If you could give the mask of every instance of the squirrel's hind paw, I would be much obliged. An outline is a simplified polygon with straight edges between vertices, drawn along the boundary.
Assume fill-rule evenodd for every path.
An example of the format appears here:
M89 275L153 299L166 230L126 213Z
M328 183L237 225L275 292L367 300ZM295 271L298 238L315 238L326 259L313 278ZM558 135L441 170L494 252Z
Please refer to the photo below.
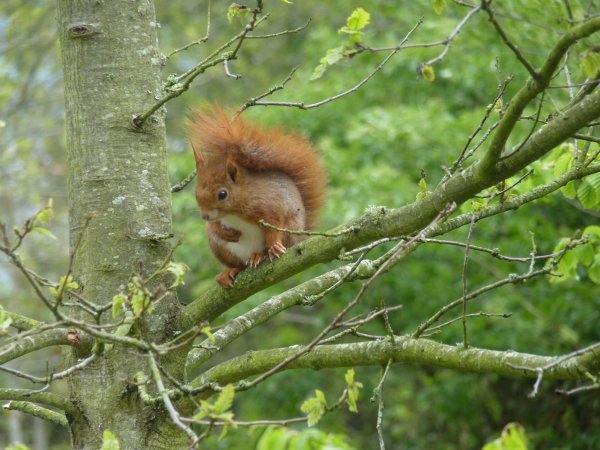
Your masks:
M225 288L232 288L236 275L243 269L235 268L230 268L225 270L218 274L215 278L218 284Z
M286 247L280 242L276 242L270 247L264 251L255 253L249 257L245 264L250 267L255 268L263 261L268 257L270 261L272 261L277 258L286 253Z
M270 262L274 259L278 258L285 253L286 253L286 247L280 242L275 242L267 251Z

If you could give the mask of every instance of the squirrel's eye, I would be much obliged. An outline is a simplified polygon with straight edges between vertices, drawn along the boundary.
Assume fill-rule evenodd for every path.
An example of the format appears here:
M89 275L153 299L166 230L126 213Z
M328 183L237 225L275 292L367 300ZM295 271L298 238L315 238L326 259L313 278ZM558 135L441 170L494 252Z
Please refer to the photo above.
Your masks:
M227 198L228 194L227 190L223 189L220 189L218 193L218 199L221 200L225 200Z

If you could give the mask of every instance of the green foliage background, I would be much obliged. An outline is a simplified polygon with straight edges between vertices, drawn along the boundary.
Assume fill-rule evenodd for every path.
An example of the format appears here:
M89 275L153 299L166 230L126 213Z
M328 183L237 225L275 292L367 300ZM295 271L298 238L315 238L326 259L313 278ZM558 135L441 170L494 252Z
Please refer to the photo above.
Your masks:
M484 14L478 14L462 31L441 63L435 65L436 80L429 83L417 74L418 65L438 55L440 47L402 50L380 73L357 93L310 111L288 108L251 108L243 115L266 125L301 130L321 151L329 176L328 200L321 224L324 230L358 216L370 205L401 206L416 199L422 170L433 187L443 176L442 166L452 164L497 94L496 59L503 77L513 75L506 99L524 83L528 75L498 38ZM243 75L238 81L227 77L219 66L199 78L187 94L167 104L171 179L175 184L191 171L194 161L185 139L184 121L189 109L214 102L234 108L284 80L293 67L300 67L286 88L268 99L313 103L354 86L377 66L387 53L364 53L331 66L319 80L308 81L326 50L341 45L344 38L336 32L355 8L362 7L371 14L371 24L364 29L363 43L374 47L395 46L422 15L425 21L409 42L435 42L448 36L467 11L451 2L438 16L428 1L409 2L373 0L333 2L310 0L288 4L278 1L265 2L270 15L260 35L295 28L313 19L304 31L275 38L247 40L238 60L230 62L231 72ZM6 125L0 129L0 218L10 224L18 224L53 197L57 217L49 227L59 240L54 242L41 235L27 243L26 262L55 280L65 272L67 262L66 179L60 63L51 5L41 1L8 1L0 4L0 119ZM527 398L533 381L418 367L394 366L386 383L384 429L389 448L439 449L478 448L495 437L508 421L522 423L534 448L563 449L597 448L600 444L600 398L593 394L569 398L552 394L556 384L546 381L536 399ZM579 278L551 284L545 279L535 279L525 285L504 287L481 298L471 311L513 314L510 319L475 317L469 324L471 345L551 355L568 352L600 339L598 290L582 270ZM462 249L425 244L383 278L368 293L357 312L367 312L380 304L404 306L389 317L396 334L411 333L419 323L462 293ZM598 222L598 211L590 211L559 193L532 205L476 225L473 244L500 248L505 255L528 256L533 232L539 253L551 253L559 239ZM300 415L300 404L319 387L329 399L337 398L345 387L343 371L283 372L252 391L237 395L233 407L237 420L278 419ZM231 357L244 351L309 342L356 292L357 285L344 286L315 308L289 310L230 346L219 358ZM534 65L540 64L566 24L563 1L509 0L497 3L503 25ZM178 294L187 303L211 285L219 267L207 246L191 186L173 196L174 233L184 239L175 256L192 268ZM364 384L356 415L340 409L324 417L317 427L323 432L347 436L330 436L333 448L376 448L376 405L368 400L381 372L380 368L356 368L356 378ZM160 44L165 54L205 35L207 1L156 1ZM166 64L164 75L183 72L240 29L240 21L226 22L227 3L214 1L212 7L210 40L173 56ZM30 290L5 261L0 262L1 303L12 309L44 320L44 311L33 302ZM469 267L470 290L528 267L504 262L473 252ZM253 448L265 431L260 429L230 431L224 439L210 441L209 448ZM253 297L226 314L228 320L271 295L325 270L322 265ZM434 338L452 344L463 339L458 322ZM552 113L552 103L568 99L565 90L554 90L542 113ZM594 43L591 39L576 47L571 56L575 61ZM365 328L368 333L386 334L382 321ZM570 1L576 16L589 2ZM518 130L516 138L526 137L531 125L525 122ZM451 238L465 240L467 230L458 230ZM541 183L546 175L541 163L536 175ZM42 355L57 365L58 353ZM56 432L52 442L65 441L64 433ZM574 80L585 78L575 63ZM1 413L0 432L7 422L6 413ZM23 361L21 369L33 368L33 362ZM562 74L556 83L566 83Z

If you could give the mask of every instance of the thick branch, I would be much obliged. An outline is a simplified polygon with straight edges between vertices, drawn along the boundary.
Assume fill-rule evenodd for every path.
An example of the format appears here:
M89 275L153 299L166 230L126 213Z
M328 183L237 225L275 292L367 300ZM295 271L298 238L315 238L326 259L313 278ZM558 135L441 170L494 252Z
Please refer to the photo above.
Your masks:
M1 406L7 410L17 410L43 419L64 427L68 427L68 422L65 415L48 409L32 403L23 401L11 401Z
M357 266L353 263L335 269L299 285L262 303L246 313L236 318L214 333L214 341L206 340L202 343L200 348L196 348L190 351L187 358L186 368L189 372L208 360L213 355L231 342L257 326L263 323L285 310L294 306L304 304L313 304L318 300L312 301L310 297L317 296L324 290L329 288L342 280L350 281L360 278L367 278L381 265L371 260L364 260ZM351 277L347 277L352 270L354 272Z
M441 368L448 368L467 372L492 373L515 376L536 377L535 369L550 364L560 358L535 355L510 351L499 351L475 348L464 349L463 347L446 345L426 339L415 339L404 336L395 336L395 345L387 339L361 343L318 346L308 353L291 362L285 369L307 368L316 370L326 368L361 366L383 366L391 359L395 363L422 365L428 365ZM289 356L297 352L299 348L281 348L250 352L215 366L193 381L192 386L198 387L215 381L221 385L239 381L267 371ZM563 362L544 375L549 379L570 380L586 379L586 372L597 370L600 363L597 357L590 362L590 358L576 357Z
M546 61L538 73L537 78L530 78L511 101L496 131L480 167L483 173L491 170L500 157L516 123L520 118L526 106L541 92L548 86L554 73L568 49L577 41L595 32L600 30L600 16L580 25L574 27L564 34L551 51Z
M313 304L312 297L329 288L343 278L347 282L370 277L379 267L385 258L381 258L377 260L364 260L356 267L352 276L347 277L348 273L354 268L354 263L345 265L337 268L297 286L258 305L246 313L231 321L214 333L214 340L206 340L197 348L191 350L187 357L186 368L188 372L194 369L205 362L231 342L243 335L248 331L265 322L285 310L298 305ZM506 201L482 208L475 212L461 215L441 223L436 224L432 229L432 235L440 235L463 226L473 220L478 221L506 211L519 208L525 204L546 196L572 181L600 171L600 165L596 164L585 168L574 168L547 184L539 186L526 193ZM504 259L515 260L510 258L502 257ZM525 258L528 262L531 258ZM502 255L493 255L497 257Z
M42 325L44 323L31 318L15 313L4 310L4 314L11 319L11 324L10 326L22 331L30 330Z
M59 328L45 331L35 335L28 336L21 338L10 344L0 349L0 365L37 350L48 347L58 345L62 345L77 346L81 344L81 339L79 332L65 328Z
M69 416L76 418L79 420L85 420L82 416L78 408L70 401L66 398L50 392L37 392L25 389L9 389L0 389L0 400L11 400L32 402L56 408L65 411L69 420Z

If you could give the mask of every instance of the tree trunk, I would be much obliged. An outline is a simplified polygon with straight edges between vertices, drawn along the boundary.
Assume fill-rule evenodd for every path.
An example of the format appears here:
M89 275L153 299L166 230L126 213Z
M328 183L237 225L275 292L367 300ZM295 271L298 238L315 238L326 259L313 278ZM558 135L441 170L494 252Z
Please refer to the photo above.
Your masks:
M81 287L81 295L98 304L106 304L125 285L133 272L151 273L169 256L170 245L167 240L171 232L170 187L168 177L163 112L156 113L140 131L131 126L132 116L148 108L161 93L160 75L161 57L157 45L155 10L152 1L57 0L59 34L62 51L66 103L69 186L70 246L74 254L73 276ZM148 372L147 357L136 350L115 346L69 379L70 397L83 412L84 421L69 417L73 448L101 448L103 431L109 428L118 438L122 449L184 448L188 442L185 434L173 424L164 408L144 405L131 387L136 371ZM173 322L179 311L176 297L172 294L160 303L147 324L145 337L157 341L173 336ZM161 361L176 377L181 377L186 348ZM70 364L83 355L68 354L65 359ZM83 313L79 312L81 318L90 319Z

